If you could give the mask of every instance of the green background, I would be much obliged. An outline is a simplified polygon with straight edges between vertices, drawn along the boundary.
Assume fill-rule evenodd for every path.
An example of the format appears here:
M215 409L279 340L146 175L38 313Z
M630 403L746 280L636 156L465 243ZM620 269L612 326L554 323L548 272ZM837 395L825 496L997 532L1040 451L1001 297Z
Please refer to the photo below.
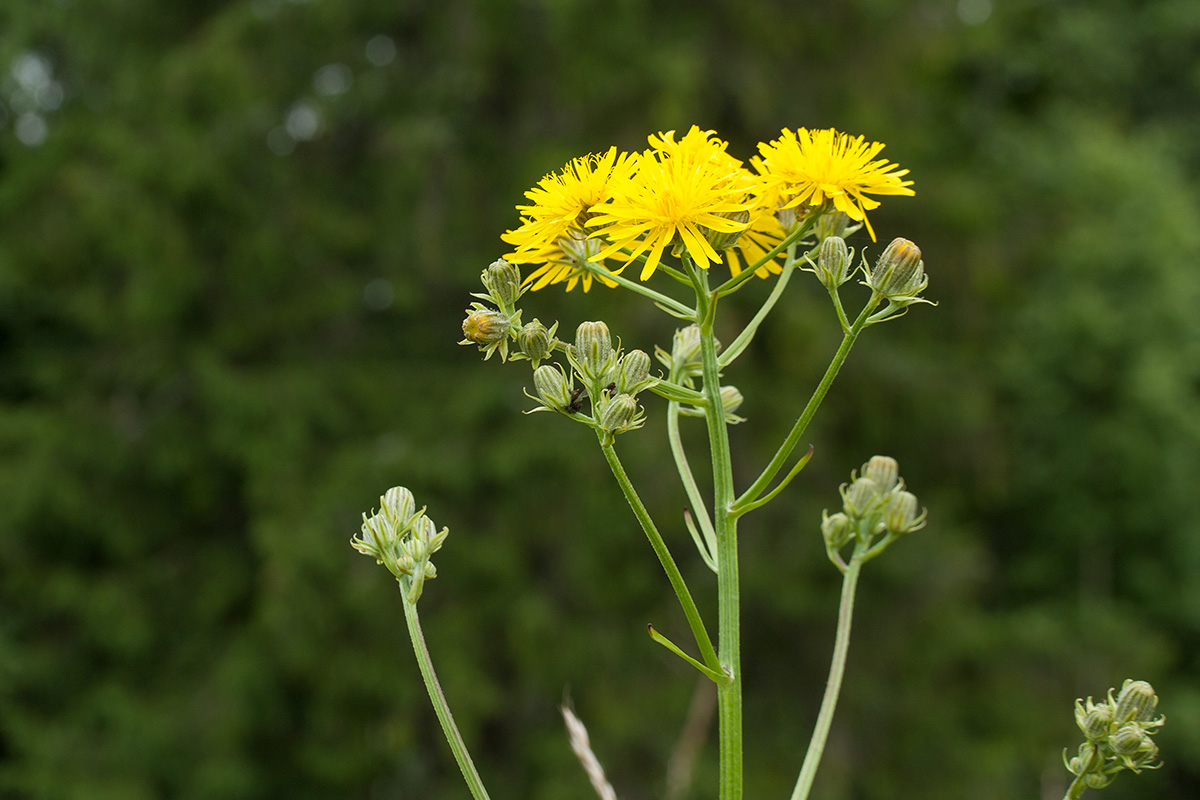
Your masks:
M815 717L831 648L838 581L822 550L817 522L852 469L877 452L895 456L931 523L865 570L844 695L814 796L829 800L1058 798L1065 787L1061 750L1078 744L1071 702L1135 676L1154 683L1167 716L1161 772L1117 778L1107 798L1183 798L1200 794L1200 67L1200 5L1191 0L1126 1L466 0L234 1L8 0L0 11L0 797L19 798L461 798L467 796L423 694L391 576L348 547L360 517L389 485L405 484L452 533L420 605L430 645L456 715L494 798L587 798L592 792L568 747L557 706L569 695L623 800L663 797L665 768L696 686L694 673L645 637L647 621L682 642L687 625L588 431L552 415L524 416L528 371L456 346L463 311L527 187L572 156L607 148L640 149L653 131L715 128L741 159L785 126L834 127L888 143L885 155L911 169L917 197L888 199L871 219L883 242L901 234L922 246L936 306L866 333L810 431L815 459L781 500L745 519L743 536L747 796L787 797ZM748 397L732 443L743 488L787 429L838 342L821 287L804 275L728 378ZM651 399L647 429L621 437L620 450L711 619L716 594L679 521L683 497L667 465L661 405ZM563 324L604 317L629 348L668 344L673 322L628 293L544 291L525 299L526 314ZM715 798L715 736L710 730L691 797ZM746 318L767 287L753 285L727 306L728 322ZM695 458L705 462L699 425L688 426Z

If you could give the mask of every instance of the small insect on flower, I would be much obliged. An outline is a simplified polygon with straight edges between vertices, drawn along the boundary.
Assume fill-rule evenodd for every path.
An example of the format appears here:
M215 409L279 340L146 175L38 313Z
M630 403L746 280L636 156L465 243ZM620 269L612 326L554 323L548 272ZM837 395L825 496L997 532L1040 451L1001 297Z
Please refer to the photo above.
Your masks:
M565 408L566 413L571 414L575 414L581 412L583 403L583 399L585 395L585 388L573 389L570 394L570 401Z

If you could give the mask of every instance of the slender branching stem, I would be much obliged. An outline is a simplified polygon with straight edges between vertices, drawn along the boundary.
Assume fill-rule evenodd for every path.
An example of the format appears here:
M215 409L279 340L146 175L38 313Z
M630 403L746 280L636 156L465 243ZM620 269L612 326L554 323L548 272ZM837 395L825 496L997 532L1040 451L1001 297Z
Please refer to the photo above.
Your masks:
M403 607L410 636L424 682L447 741L475 800L489 800L488 794L476 769L451 713L449 706L436 675L421 627L415 603L408 601L409 579L403 576L400 580Z
M672 311L677 316L685 318L695 317L695 310L666 295L651 289L643 283L631 280L620 275L589 264L588 268L596 275L617 283L621 286L634 292L642 295L652 300L661 306Z
M845 668L850 637L856 586L862 563L856 552L844 573L835 644L826 688L816 724L791 800L807 800L822 756L837 704Z
M607 434L598 430L597 434L605 457L620 487L652 546L678 598L690 626L704 662L707 666L717 672L721 672L721 665L694 600L676 564L658 530L631 482Z
M717 561L715 535L706 502L701 494L684 449L679 427L680 413L680 403L671 400L668 404L667 417L667 427L670 446L678 472L699 530L703 537L703 546L699 548L705 561L715 572ZM698 547L702 544L698 541Z
M733 504L735 511L744 512L746 506L758 499L783 467L813 418L859 335L866 324L871 312L880 303L880 298L874 294L844 336L840 346L821 380L798 419L770 462L755 481Z
M795 254L795 243L788 248L788 257L771 293L755 315L742 331L724 351L719 358L719 365L723 368L728 366L742 353L752 340L762 322L771 311L782 294L796 267Z

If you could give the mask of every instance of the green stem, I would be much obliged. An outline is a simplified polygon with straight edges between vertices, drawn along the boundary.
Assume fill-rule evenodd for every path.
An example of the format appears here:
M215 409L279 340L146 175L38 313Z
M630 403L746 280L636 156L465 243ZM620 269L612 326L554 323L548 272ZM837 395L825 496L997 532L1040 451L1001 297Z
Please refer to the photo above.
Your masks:
M786 287L795 268L794 245L789 247L787 260L773 290L754 317L721 355L719 362L720 367L726 367L730 364L742 353L752 340L762 322L771 311Z
M1063 800L1078 800L1087 788L1084 781L1083 775L1075 777L1064 796Z
M625 277L594 266L589 264L588 268L596 275L615 282L621 286L644 296L675 313L675 315L684 318L693 318L696 312L682 303L668 296L651 289L643 283L633 281Z
M862 563L857 553L852 558L844 574L835 644L826 689L813 735L791 800L807 800L821 759L836 708L845 668L850 637L856 586Z
M803 222L754 264L748 267L719 286L714 292L717 297L725 296L737 290L741 284L753 277L758 269L782 252L790 247L810 231L820 215L815 213Z
M489 796L473 763L466 746L458 730L435 672L422 631L415 603L410 602L407 598L409 587L403 578L400 582L404 609L410 636L425 685L446 738L467 784L475 800L489 800Z
M859 335L866 324L871 311L881 302L874 293L849 330L845 333L841 344L834 356L821 381L814 391L802 413L770 462L759 477L733 504L736 511L742 512L762 494L784 465L814 416Z
M715 671L720 672L721 666L697 607L675 562L649 514L628 477L606 433L596 430L602 450L609 465L629 504L647 536L681 604L705 663Z
M679 428L680 406L679 402L671 401L668 405L667 425L669 442L679 475L699 529L702 534L705 547L701 553L705 561L716 571L716 541L710 516L693 474L683 446Z
M740 605L736 517L730 513L733 497L733 477L727 426L720 396L719 366L714 331L716 292L709 292L706 271L696 269L685 256L684 263L696 287L707 425L713 466L714 506L714 528L717 544L719 635L718 655L724 670L731 678L728 684L718 686L719 756L719 800L741 800L743 789L742 683L740 667Z

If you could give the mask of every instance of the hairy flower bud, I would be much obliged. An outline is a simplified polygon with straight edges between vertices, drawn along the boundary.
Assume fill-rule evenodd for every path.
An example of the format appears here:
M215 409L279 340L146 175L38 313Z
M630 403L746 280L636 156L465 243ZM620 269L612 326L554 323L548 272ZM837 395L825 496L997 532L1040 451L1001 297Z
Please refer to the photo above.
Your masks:
M897 535L908 533L922 528L925 523L925 514L918 514L918 500L911 492L901 491L891 495L888 499L884 511L884 523L888 530Z
M611 433L620 433L640 427L643 421L639 416L639 408L636 400L633 396L626 394L618 394L606 402L600 411L598 421L602 429Z
M1090 740L1101 740L1108 736L1112 726L1113 718L1113 710L1111 706L1105 704L1097 706L1093 706L1084 716L1080 726L1086 737Z
M491 296L500 307L510 309L522 293L520 273L517 267L503 259L499 259L490 265L482 272L481 280Z
M399 531L405 529L412 520L416 512L415 501L411 492L406 487L393 487L387 491L381 499L381 506L390 516Z
M617 392L635 395L655 381L649 377L651 362L649 355L640 349L634 349L620 358L617 381Z
M608 326L603 321L589 321L580 324L577 328L574 349L574 363L585 383L594 395L598 395L601 387L612 381L615 376L609 374L615 369L616 354L612 347L611 336Z
M1135 723L1131 723L1118 728L1109 738L1113 751L1119 755L1135 755L1142 746L1143 740L1148 738L1141 728Z
M1148 722L1152 719L1157 707L1158 698L1150 684L1144 681L1125 680L1117 700L1114 712L1115 721L1120 725L1131 721Z
M701 336L699 327L694 324L674 331L671 354L666 358L660 351L659 358L671 371L678 378L700 375L702 371L701 344Z
M522 327L517 333L517 341L521 351L533 364L536 369L539 362L547 358L553 353L555 341L552 330L548 330L539 320L535 319Z
M742 226L733 231L719 231L703 226L701 228L705 238L715 251L720 252L732 247L737 241L745 230L750 218L749 211L744 210L735 212L723 212L716 214L717 217L728 219Z
M887 456L875 455L862 467L861 474L865 477L871 478L875 482L881 493L888 494L899 483L898 463L895 459Z
M822 241L817 262L813 271L824 286L829 290L833 290L845 283L849 276L849 269L853 257L852 252L840 236L830 236Z
M560 367L554 364L547 364L538 367L533 374L535 389L539 398L546 408L565 413L571 413L569 409L573 403L574 397L568 381Z
M843 487L842 495L845 513L853 518L862 518L874 511L879 503L880 497L877 484L871 478L861 477L855 480L848 487Z
M832 515L823 514L821 528L827 549L835 552L845 546L853 536L853 523L845 513L838 512Z
M502 312L490 309L482 308L471 311L462 324L462 328L465 338L471 342L483 346L496 344L504 341L508 334L511 323L511 318Z
M896 238L884 250L870 274L867 281L868 286L886 298L914 296L924 289L928 281L924 274L920 248L910 241L902 238Z

